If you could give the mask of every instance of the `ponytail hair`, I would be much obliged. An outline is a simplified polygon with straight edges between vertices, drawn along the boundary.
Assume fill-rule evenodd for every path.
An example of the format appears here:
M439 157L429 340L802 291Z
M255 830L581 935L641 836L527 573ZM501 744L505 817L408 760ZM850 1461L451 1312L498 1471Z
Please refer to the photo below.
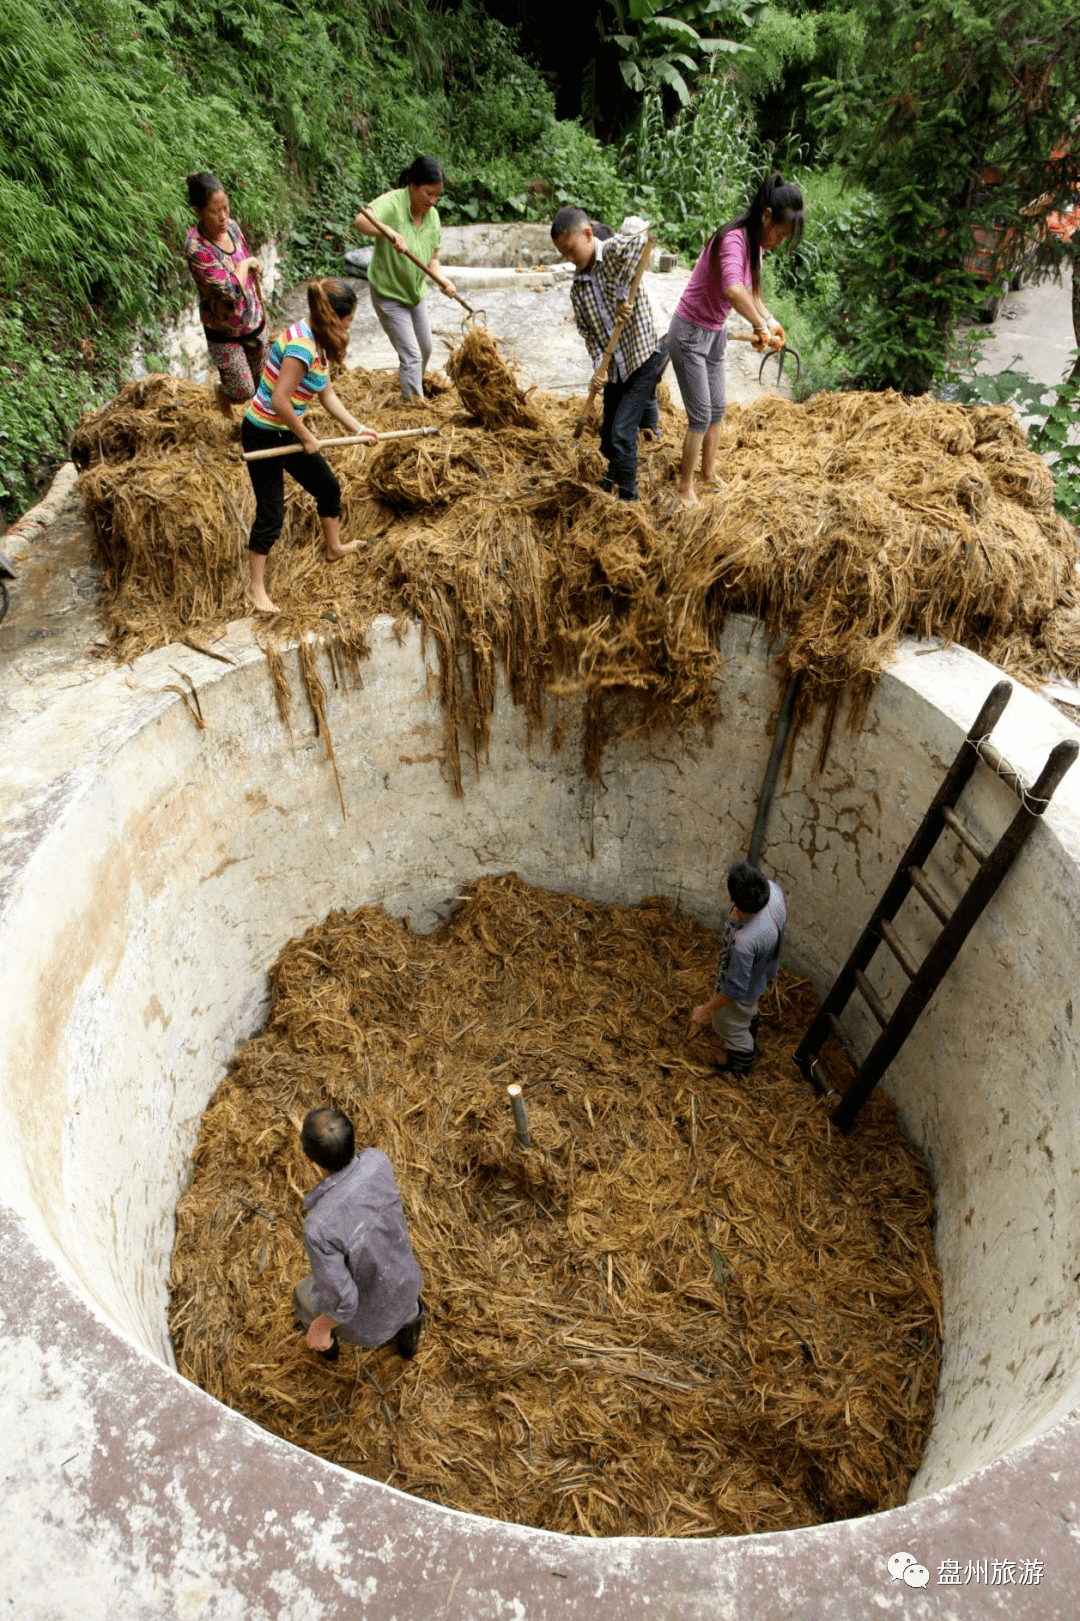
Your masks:
M350 282L336 277L328 277L308 283L309 324L319 349L338 365L344 360L347 348L348 335L345 323L355 310L357 301L355 289Z
M219 191L224 192L225 188L219 178L210 171L191 171L186 177L186 184L188 199L191 207L199 214L203 212L212 196Z
M441 164L432 156L417 156L412 162L399 176L398 185L400 189L408 185L445 185L445 177Z
M779 171L774 171L760 185L749 208L741 215L718 228L708 244L710 269L718 271L722 238L730 231L742 228L746 230L750 262L752 290L756 297L761 295L761 243L763 215L766 209L770 210L772 223L792 226L791 240L796 242L802 233L804 220L804 204L800 188L793 183L784 181Z

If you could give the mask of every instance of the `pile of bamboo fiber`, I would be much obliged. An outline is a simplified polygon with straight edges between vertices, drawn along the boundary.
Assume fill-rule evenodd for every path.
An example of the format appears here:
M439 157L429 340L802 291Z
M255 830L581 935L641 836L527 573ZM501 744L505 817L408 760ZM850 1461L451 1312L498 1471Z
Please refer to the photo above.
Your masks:
M789 1056L815 1009L809 983L783 975L763 1003L759 1060L747 1078L710 1073L723 1051L712 1032L689 1035L688 1011L711 991L719 939L660 899L610 907L526 886L512 875L475 882L437 933L421 937L376 906L334 915L285 948L271 970L273 1006L265 1031L248 1043L204 1114L192 1183L178 1206L170 1322L180 1371L266 1428L348 1467L448 1506L573 1533L684 1536L770 1531L861 1514L903 1502L931 1423L942 1325L929 1173L878 1092L849 1139L833 1133L824 1104L796 1073ZM301 1197L321 1176L299 1149L298 1126L307 1109L327 1103L351 1114L360 1146L377 1145L391 1158L423 1279L429 1321L415 1362L346 1345L332 1367L307 1349L292 1316L291 1287L306 1272ZM533 1147L519 1146L506 1091L522 1086Z
M594 431L575 443L572 429L582 404L521 391L491 338L473 328L450 361L457 388L436 375L426 400L403 405L385 375L342 372L334 387L356 416L383 431L422 423L442 429L440 436L327 453L343 484L343 539L364 542L355 556L327 564L313 504L288 478L287 522L269 562L268 587L284 612L259 630L280 686L282 649L297 643L356 668L375 614L415 615L438 650L451 784L460 792L462 749L482 760L500 669L536 728L554 722L552 694L581 704L587 718L585 771L597 774L607 738L632 731L678 732L709 725L723 696L718 634L732 610L758 615L776 640L778 677L803 672L803 710L850 700L853 719L905 634L962 642L1024 680L1080 676L1076 534L1053 510L1051 477L1006 407L973 408L892 394L820 394L802 405L773 396L727 413L718 459L724 483L690 510L673 501L681 429L661 384L663 443L642 445L640 503L622 503L597 487L604 465ZM83 492L105 566L111 650L120 658L245 617L246 544L253 499L234 433L216 416L207 391L166 378L131 385L77 430ZM325 434L328 420L316 409L309 421Z

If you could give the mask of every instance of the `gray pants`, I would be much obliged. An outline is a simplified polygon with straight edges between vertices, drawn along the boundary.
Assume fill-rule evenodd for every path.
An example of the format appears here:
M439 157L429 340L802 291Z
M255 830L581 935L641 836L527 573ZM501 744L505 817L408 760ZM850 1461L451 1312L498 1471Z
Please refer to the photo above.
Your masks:
M703 435L711 425L723 419L726 407L724 368L727 335L724 329L718 331L702 328L673 315L669 329L669 357L677 378L690 432Z
M384 297L369 287L372 306L379 321L399 357L399 381L403 399L407 400L412 396L423 398L423 375L432 352L432 337L423 300L411 307L395 299Z
M310 1327L315 1318L321 1314L314 1306L312 1298L315 1281L313 1275L307 1274L293 1289L293 1305L296 1316L305 1331ZM404 1326L415 1321L420 1309L420 1304L418 1299L413 1306Z
M296 1315L305 1331L310 1327L316 1316L321 1315L314 1307L312 1301L312 1293L314 1286L314 1277L309 1274L302 1279L293 1289L293 1304Z
M757 1015L758 1003L757 999L751 1003L727 1001L712 1015L711 1022L713 1030L721 1037L728 1052L750 1055L754 1052L754 1041L750 1029L750 1022Z

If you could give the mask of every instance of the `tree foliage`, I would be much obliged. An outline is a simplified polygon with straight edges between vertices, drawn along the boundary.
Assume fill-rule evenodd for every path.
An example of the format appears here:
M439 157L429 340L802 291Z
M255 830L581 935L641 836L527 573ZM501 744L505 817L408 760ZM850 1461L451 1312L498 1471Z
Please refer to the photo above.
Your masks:
M721 54L734 54L750 49L744 37L732 38L728 34L746 35L768 0L604 0L597 15L597 52L584 71L582 114L590 124L610 134L622 132L637 119L646 92L666 94L671 106L689 107L695 77Z
M837 4L835 0L774 0L756 20L752 37L753 50L740 55L732 64L738 89L749 107L753 108L764 139L773 142L793 134L811 160L818 158L822 145L822 132L816 104L807 94L807 84L847 72L857 60L862 49L868 18L847 4Z
M622 156L624 174L632 187L636 205L662 225L665 243L697 255L717 226L746 208L769 165L756 137L751 119L728 76L715 64L697 78L691 102L666 121L659 89L652 87L645 92L641 115L625 144Z
M914 0L854 0L865 16L864 46L851 68L818 86L819 103L835 153L873 194L834 314L836 340L849 351L851 376L859 384L921 392L942 375L956 322L972 305L976 290L967 268L980 253L1000 278L1030 253L1048 254L1044 219L1080 186L1077 60L1080 0Z

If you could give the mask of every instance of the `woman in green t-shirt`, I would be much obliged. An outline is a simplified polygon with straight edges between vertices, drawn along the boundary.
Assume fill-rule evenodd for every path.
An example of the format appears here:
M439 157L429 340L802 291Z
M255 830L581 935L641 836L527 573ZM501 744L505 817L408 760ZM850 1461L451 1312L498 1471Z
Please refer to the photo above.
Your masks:
M360 233L377 239L368 277L372 305L399 358L399 379L403 398L423 397L423 375L432 350L431 334L423 301L426 283L423 271L404 257L406 248L428 268L445 294L452 297L456 291L438 267L438 252L441 242L441 227L436 205L444 186L443 168L433 157L419 156L401 176L398 189L383 194L367 206L367 211L390 231L390 237L383 236L369 220L358 214L355 223Z

